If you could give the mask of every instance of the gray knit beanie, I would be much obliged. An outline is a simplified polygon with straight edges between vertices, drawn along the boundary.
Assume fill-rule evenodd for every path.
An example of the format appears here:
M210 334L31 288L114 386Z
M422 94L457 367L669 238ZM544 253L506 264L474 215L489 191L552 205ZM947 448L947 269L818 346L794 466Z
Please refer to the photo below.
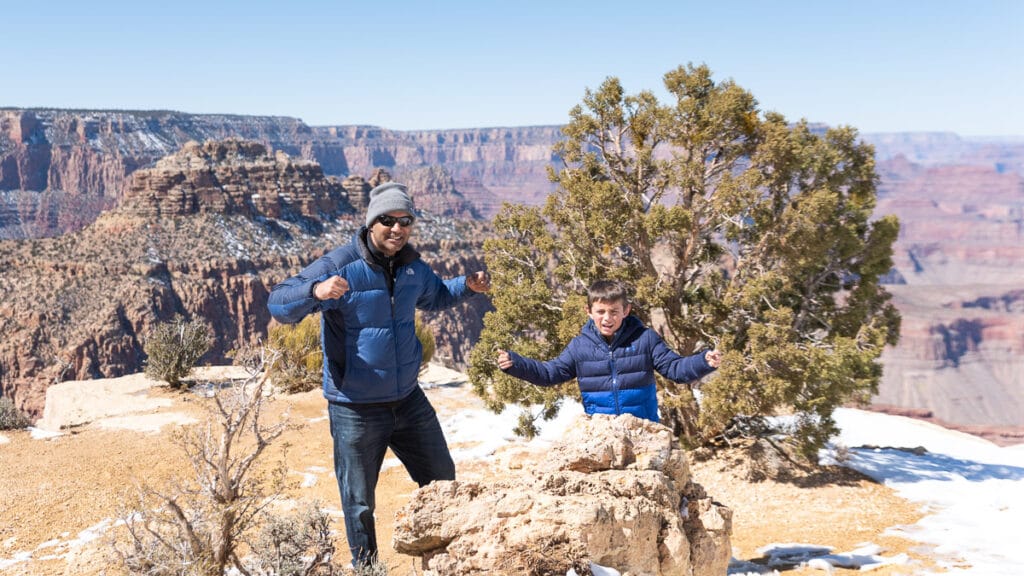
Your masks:
M402 211L414 216L414 205L407 193L407 189L405 185L393 182L387 182L372 189L369 194L370 199L367 207L366 220L366 225L369 229L380 215L395 211Z

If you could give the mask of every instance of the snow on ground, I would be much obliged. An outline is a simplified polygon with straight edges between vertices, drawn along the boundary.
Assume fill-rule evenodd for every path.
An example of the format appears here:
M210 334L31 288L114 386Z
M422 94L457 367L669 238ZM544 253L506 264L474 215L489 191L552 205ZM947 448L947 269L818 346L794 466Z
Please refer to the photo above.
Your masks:
M850 409L839 409L834 416L842 431L833 448L848 447L844 464L890 486L902 497L921 504L929 514L915 525L892 528L906 537L933 546L939 565L949 570L944 574L966 574L992 576L1018 576L1024 573L1024 558L1020 553L1024 541L1019 526L1024 517L1024 445L1001 447L983 439L914 419Z

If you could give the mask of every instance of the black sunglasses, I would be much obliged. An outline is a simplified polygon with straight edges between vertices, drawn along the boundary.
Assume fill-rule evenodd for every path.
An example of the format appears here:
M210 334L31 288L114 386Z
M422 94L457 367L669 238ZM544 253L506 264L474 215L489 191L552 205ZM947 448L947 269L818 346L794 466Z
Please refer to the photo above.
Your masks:
M376 221L386 227L389 228L393 227L396 222L402 227L409 227L416 220L411 216L404 216L396 217L385 214L377 217Z

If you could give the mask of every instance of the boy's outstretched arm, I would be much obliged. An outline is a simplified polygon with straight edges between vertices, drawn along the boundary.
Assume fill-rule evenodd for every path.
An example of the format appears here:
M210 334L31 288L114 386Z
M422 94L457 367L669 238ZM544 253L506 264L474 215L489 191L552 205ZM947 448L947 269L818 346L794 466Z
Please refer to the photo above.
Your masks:
M514 352L501 350L498 354L497 361L499 369L512 376L540 386L553 386L567 381L576 378L575 363L570 355L565 351L556 359L546 362L542 362L521 356Z
M696 381L717 369L721 361L721 352L716 350L705 350L689 356L683 357L671 350L658 335L654 333L656 340L652 349L653 360L655 368L660 374L672 381L686 383Z

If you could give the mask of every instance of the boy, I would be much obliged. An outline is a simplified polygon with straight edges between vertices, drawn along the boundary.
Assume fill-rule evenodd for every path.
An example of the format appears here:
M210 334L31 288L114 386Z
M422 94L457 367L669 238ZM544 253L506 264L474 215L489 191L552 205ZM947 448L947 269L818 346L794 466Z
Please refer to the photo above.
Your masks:
M686 357L679 356L669 348L655 331L645 326L639 318L631 315L626 286L618 281L603 280L593 283L588 291L587 311L590 318L581 331L554 361L543 362L523 357L513 352L499 351L498 366L506 373L536 385L551 386L576 378L581 392L585 412L617 415L627 413L656 422L659 418L654 370L669 379L678 382L690 382L709 374L719 366L721 355L720 351L709 350Z

